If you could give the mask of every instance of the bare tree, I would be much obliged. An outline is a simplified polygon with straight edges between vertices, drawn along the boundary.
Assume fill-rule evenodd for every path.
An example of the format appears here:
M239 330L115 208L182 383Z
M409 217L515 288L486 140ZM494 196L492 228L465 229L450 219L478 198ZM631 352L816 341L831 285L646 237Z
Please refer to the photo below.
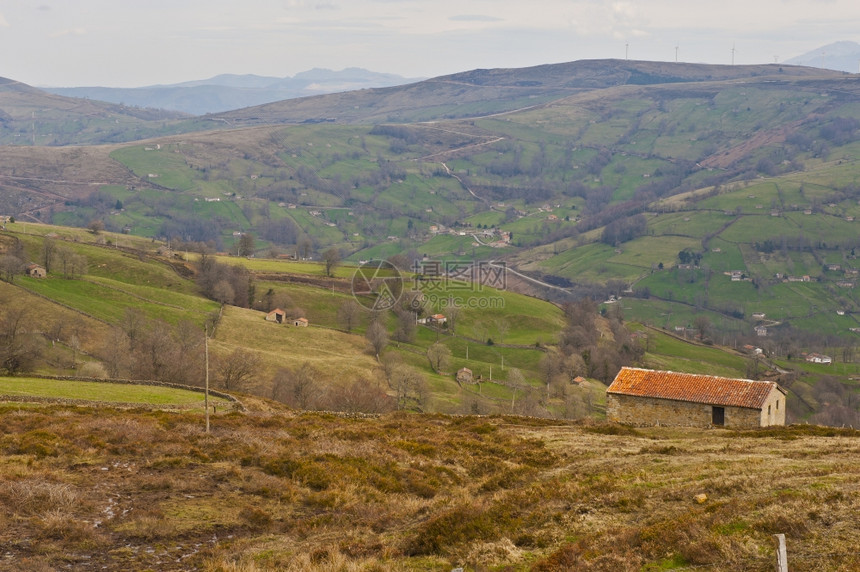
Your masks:
M299 409L311 409L316 408L322 394L322 390L318 382L319 373L307 361L296 369L280 369L273 378L272 397L277 400Z
M350 298L343 302L338 309L337 314L338 321L349 333L358 324L361 313L361 307L354 299Z
M323 254L323 259L325 266L325 274L328 276L333 276L334 270L339 264L341 260L340 252L335 248L332 247L326 250Z
M127 337L130 350L134 350L144 333L147 319L143 311L137 308L128 307L125 311L124 316L120 324L120 327Z
M313 246L313 242L306 236L300 240L298 246L300 254L302 259L307 259Z
M451 350L446 346L440 342L436 342L429 347L427 351L428 358L434 370L439 373L447 369L449 365L451 356Z
M67 279L74 279L87 273L87 261L86 257L75 252L71 248L61 247L57 247L54 252L54 258L59 266L63 277Z
M55 240L51 238L46 238L43 240L42 259L43 265L47 273L50 272L52 267L57 246Z
M9 375L13 375L30 370L42 352L36 336L27 330L28 318L28 312L26 306L5 304L0 304L0 306L5 306L6 310L0 319L0 369Z
M583 359L579 354L574 353L564 358L562 366L563 371L567 375L568 381L572 383L576 378L585 374L586 372L586 365Z
M415 314L412 312L396 306L395 311L397 318L397 327L394 334L394 339L400 342L409 343L414 342L415 332L417 328Z
M388 375L388 383L390 388L395 391L397 409L401 410L408 409L412 409L422 411L426 404L428 393L425 377L421 372L407 365L401 363L393 366Z
M22 273L24 266L23 260L11 254L6 254L0 257L0 273L6 282L13 283L15 276Z
M698 331L701 339L704 340L707 336L711 328L711 324L710 320L707 316L703 315L699 315L694 318L693 325Z
M115 379L121 377L127 369L129 362L128 358L130 350L129 338L121 328L117 327L113 327L110 332L103 345L100 354L105 364L108 376Z
M392 398L375 383L365 379L359 379L333 392L329 401L328 406L335 410L353 413L381 413L392 410L394 406Z
M93 219L88 223L87 227L93 235L97 235L104 230L105 226L103 221L98 219Z
M379 320L374 320L368 328L365 336L371 345L378 362L380 354L388 343L388 332L384 325Z
M238 256L249 256L254 254L255 248L255 237L251 234L247 233L243 233L240 237L237 252Z
M516 368L510 368L507 377L506 384L511 390L511 413L514 412L516 397L518 391L522 392L527 390L526 380L520 369Z
M448 329L451 334L454 334L457 323L462 314L461 308L454 304L451 304L445 308L445 313L447 320Z
M508 320L500 317L495 319L494 322L499 343L504 343L504 339L507 335L510 330L510 324Z
M235 292L231 283L226 280L219 280L214 286L212 293L214 299L222 304L233 304L235 301Z
M258 369L259 363L259 356L255 353L242 348L238 348L233 350L229 355L224 356L217 360L215 368L219 378L225 389L230 390L239 388L248 382L254 376Z

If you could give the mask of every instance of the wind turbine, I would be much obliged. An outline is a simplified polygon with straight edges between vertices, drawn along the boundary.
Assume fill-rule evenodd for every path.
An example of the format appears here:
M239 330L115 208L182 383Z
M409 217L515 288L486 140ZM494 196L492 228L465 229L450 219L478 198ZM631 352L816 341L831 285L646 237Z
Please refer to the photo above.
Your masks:
M679 47L676 43L675 50L675 63L679 62L678 61L678 55Z
M731 65L734 65L734 60L736 49L735 50L735 45L733 42L733 45L731 49Z

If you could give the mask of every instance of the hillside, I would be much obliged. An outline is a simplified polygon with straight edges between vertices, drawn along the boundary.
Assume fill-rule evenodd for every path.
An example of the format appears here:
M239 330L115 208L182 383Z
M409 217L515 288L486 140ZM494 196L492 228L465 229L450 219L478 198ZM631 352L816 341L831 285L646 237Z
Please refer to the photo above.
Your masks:
M574 62L512 69L474 70L427 80L409 85L290 100L215 115L234 126L287 123L328 122L365 124L443 120L490 115L528 108L580 92L606 89L614 86L737 80L770 76L780 69L792 76L831 78L840 77L840 73L801 67L757 66L725 66L617 60L583 60Z
M856 74L860 69L860 44L852 41L839 41L815 49L785 61L789 64L816 67L825 69L838 70Z
M70 97L92 99L138 107L170 110L195 115L224 112L284 100L336 92L342 92L399 85L416 81L391 74L378 73L356 68L351 68L338 71L315 69L282 78L253 75L224 74L212 78L169 85L159 85L135 88L87 87L64 88L60 87L42 88L47 92Z
M511 289L557 301L625 295L628 318L667 328L692 328L696 312L704 312L711 324L711 340L736 347L762 342L769 354L784 360L810 351L854 355L853 313L860 309L852 286L856 205L856 154L860 120L855 75L791 66L710 66L605 60L512 70L478 70L405 86L291 101L218 118L228 125L325 119L322 123L251 127L163 137L136 144L68 149L0 148L0 182L10 189L0 207L24 220L85 226L95 219L116 232L212 245L219 252L239 252L242 235L252 235L255 254L319 259L330 247L352 262L403 255L409 263L425 257L443 264L500 261L516 272ZM770 326L768 340L756 341L756 325ZM450 113L470 119L438 121ZM329 122L336 107L348 114Z
M624 298L598 306L586 300L561 307L490 284L404 275L401 303L381 313L364 309L365 295L352 296L356 266L340 265L327 277L323 263L205 254L209 270L201 271L201 255L139 237L28 223L8 223L0 239L0 328L27 321L16 351L23 363L14 372L153 380L200 386L204 381L203 328L210 330L211 376L213 387L254 394L302 408L376 412L400 409L448 413L519 414L570 419L603 417L604 389L622 365L739 377L776 379L789 390L789 418L839 426L859 422L852 380L860 374L846 344L837 355L840 363L831 366L807 363L797 347L811 340L796 338L787 347L792 356L771 352L772 340L754 340L758 354L722 333L718 313L667 301ZM43 263L49 251L48 279L26 277L9 265L16 258ZM267 311L281 307L289 320L304 316L311 323L307 329L265 321ZM454 374L465 366L479 383L458 383ZM440 312L449 320L440 327L422 322ZM385 334L376 350L371 332L379 324ZM668 318L689 325L678 329L669 327ZM0 364L11 347L0 344Z
M163 133L164 122L176 122L183 114L161 110L134 107L50 94L46 92L7 78L0 78L0 145L31 146L81 145L125 141L148 138ZM176 133L185 130L180 128L169 132Z
M211 434L204 433L201 414L85 407L0 405L0 540L5 548L0 570L94 567L107 570L331 570L335 569L482 570L665 570L690 568L762 571L774 569L776 533L786 534L790 569L836 571L856 569L857 460L855 431L801 426L763 431L636 429L594 424L568 424L517 417L486 417L401 414L362 418L295 412L257 401L249 413L213 418Z
M7 223L7 232L0 232L0 260L2 267L0 326L5 337L15 323L17 343L0 346L0 366L12 373L91 376L165 381L200 386L203 382L203 327L209 328L213 386L252 393L306 408L333 408L364 411L403 409L451 412L467 411L494 412L528 411L548 415L591 415L581 403L601 403L601 383L576 388L563 383L550 399L536 403L542 389L540 362L566 325L562 310L546 302L480 285L454 290L430 283L422 304L409 305L406 297L424 294L407 281L402 305L390 311L374 313L358 305L349 288L355 267L337 267L334 278L326 276L322 264L206 255L219 283L230 284L208 291L199 254L169 251L165 245L134 237L35 224ZM290 318L305 317L311 322L307 329L265 321L266 312L276 307L286 309ZM31 278L9 264L11 259L44 262L47 256L48 278ZM419 317L442 311L451 316L451 324L438 328L416 324ZM376 321L383 326L388 341L372 352L366 335ZM469 366L483 383L461 386L454 378L455 370ZM204 293L223 301L223 288L240 294L222 307ZM443 298L463 307L458 311L439 306Z

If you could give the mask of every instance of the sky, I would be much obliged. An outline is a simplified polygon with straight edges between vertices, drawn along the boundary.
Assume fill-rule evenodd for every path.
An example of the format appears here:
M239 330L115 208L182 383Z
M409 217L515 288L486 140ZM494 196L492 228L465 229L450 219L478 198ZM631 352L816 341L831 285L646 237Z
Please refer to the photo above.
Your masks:
M35 0L0 0L0 76L36 86L70 87L81 86L136 87L204 79L223 73L285 77L314 68L340 69L356 67L414 78L444 75L479 68L518 67L599 58L727 64L778 63L836 41L860 41L860 3L856 0L617 0Z

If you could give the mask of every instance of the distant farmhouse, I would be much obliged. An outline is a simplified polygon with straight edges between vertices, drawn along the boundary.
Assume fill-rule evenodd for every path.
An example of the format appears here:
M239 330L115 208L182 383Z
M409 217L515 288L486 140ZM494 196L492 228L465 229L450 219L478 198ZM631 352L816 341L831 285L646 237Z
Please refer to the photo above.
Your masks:
M47 275L45 268L35 263L31 263L25 267L25 271L26 275L31 277L38 278L45 278Z
M280 308L276 308L268 313L265 319L268 321L279 323L284 323L286 320L286 312Z
M456 381L461 384L466 383L472 384L474 380L473 377L473 373L471 369L464 367L457 371L456 376Z
M811 353L806 356L806 361L811 363L824 364L828 365L832 364L832 357L825 355L817 353Z
M636 425L656 425L701 427L720 426L735 428L751 428L785 424L786 393L776 382L726 378L708 375L678 373L625 367L618 374L607 390L607 416L610 421Z

